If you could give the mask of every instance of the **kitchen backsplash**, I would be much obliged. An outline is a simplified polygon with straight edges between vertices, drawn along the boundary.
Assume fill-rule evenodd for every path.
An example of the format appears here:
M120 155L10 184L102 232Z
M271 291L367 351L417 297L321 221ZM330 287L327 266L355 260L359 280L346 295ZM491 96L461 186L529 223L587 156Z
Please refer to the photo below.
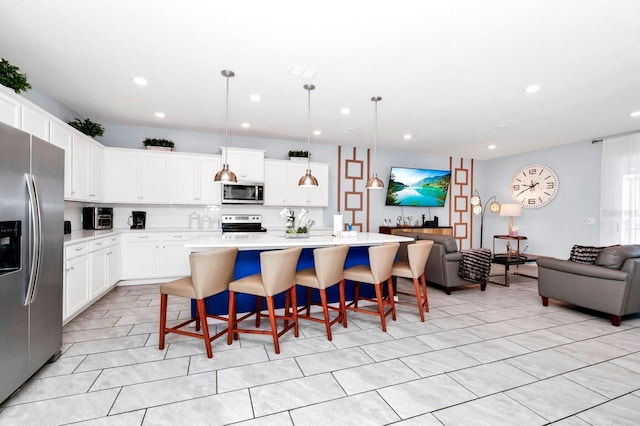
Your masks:
M204 206L164 206L131 204L133 205L103 204L97 204L102 207L113 207L113 228L130 228L128 221L132 211L146 211L146 228L189 228L189 217L194 211L201 216L208 215L211 219L211 224L219 229L220 217L224 213L247 214L262 214L262 226L268 229L284 229L287 221L279 215L284 207L268 207L253 205L227 205L208 208ZM95 204L66 201L65 206L64 219L71 222L72 230L82 229L82 207L91 206ZM315 228L323 227L323 208L309 208L308 218L315 221ZM298 215L301 207L291 207Z

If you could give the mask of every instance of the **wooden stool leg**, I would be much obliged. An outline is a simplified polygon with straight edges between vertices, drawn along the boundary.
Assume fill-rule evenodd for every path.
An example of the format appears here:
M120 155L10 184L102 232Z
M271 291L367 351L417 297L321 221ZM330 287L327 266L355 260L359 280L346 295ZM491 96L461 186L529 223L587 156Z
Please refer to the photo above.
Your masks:
M284 329L288 328L289 322L290 313L291 299L291 288L285 292L285 296L284 317Z
M280 352L278 337L277 326L275 316L274 302L272 296L266 296L267 304L273 339L275 352L277 354L281 353Z
M342 319L343 327L346 328L347 326L346 300L345 293L345 281L343 278L339 284L340 309L340 313L342 317Z
M357 308L358 308L359 293L360 283L358 282L356 282L354 288L354 307Z
M161 294L160 318L159 331L159 348L160 350L164 349L165 343L165 339L166 331L165 333L166 323L167 308L168 298L168 294Z
M306 303L306 315L309 316L310 316L310 309L312 297L312 289L309 287L307 287L307 291L306 298L307 296Z
M260 325L261 317L262 297L260 296L256 296L256 315L255 326L257 329Z
M421 322L424 322L423 304L420 287L419 283L417 278L413 278L414 287L415 291L415 295L419 312Z
M421 283L423 294L423 298L426 312L429 312L429 307L427 290L425 274L423 273L421 276Z
M293 307L292 312L293 310L292 317L293 315L294 329L294 335L296 338L299 337L298 310L297 312L297 298L296 287L295 285L290 289L291 293L291 299Z
M207 353L207 357L210 358L213 356L212 351L210 338L205 306L204 299L197 299L196 304L198 308L198 313L202 327L202 333Z
M378 308L378 313L380 318L382 329L385 333L386 331L386 323L382 298L382 285L379 283L375 284L374 284L377 302Z
M320 295L323 311L328 341L332 341L331 327L327 302L326 291L325 289L320 289Z
M396 321L396 315L395 304L393 288L393 282L392 277L389 277L387 281L388 287L389 302L391 307L392 319L394 321Z
M234 335L236 327L236 309L235 296L235 292L229 290L229 298L228 321L227 344L231 346Z

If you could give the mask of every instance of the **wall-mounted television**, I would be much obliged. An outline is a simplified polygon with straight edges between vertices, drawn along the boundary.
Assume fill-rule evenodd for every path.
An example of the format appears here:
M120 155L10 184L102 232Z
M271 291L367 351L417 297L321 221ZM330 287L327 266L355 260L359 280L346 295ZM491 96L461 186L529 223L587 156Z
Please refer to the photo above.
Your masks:
M397 206L438 207L443 207L447 197L451 174L450 170L441 170L414 168L397 167L391 167L386 200L386 205Z

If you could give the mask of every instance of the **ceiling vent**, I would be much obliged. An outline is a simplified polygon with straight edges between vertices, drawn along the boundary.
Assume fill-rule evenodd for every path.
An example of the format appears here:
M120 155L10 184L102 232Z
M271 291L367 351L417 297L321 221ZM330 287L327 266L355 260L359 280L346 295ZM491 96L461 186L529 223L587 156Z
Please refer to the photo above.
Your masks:
M317 69L310 68L298 66L293 66L290 70L290 75L297 77L305 78L309 79L314 77L318 71Z

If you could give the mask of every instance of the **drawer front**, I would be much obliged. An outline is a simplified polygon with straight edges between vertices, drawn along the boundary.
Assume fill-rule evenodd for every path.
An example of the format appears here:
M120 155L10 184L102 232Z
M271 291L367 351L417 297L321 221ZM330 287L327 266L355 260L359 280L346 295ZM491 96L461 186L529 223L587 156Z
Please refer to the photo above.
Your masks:
M160 241L161 238L159 234L145 233L141 234L126 234L122 237L125 242L139 242L156 241Z
M163 241L167 242L174 241L188 241L191 235L189 234L165 234L163 237Z
M111 247L119 244L120 238L119 236L111 236L113 237L109 237L105 240L107 240L107 246Z
M90 242L81 243L77 244L69 245L65 247L65 259L69 259L83 255L89 253L90 249Z
M90 252L94 252L94 251L106 248L108 245L108 239L106 238L102 238L102 239L90 241Z

